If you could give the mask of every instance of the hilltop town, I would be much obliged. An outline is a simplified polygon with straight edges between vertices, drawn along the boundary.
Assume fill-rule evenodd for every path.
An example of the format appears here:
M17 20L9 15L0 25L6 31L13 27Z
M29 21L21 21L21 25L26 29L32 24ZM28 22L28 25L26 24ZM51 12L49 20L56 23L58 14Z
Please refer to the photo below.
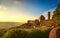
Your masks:
M58 4L58 5L54 12L53 11L52 20L50 17L51 15L49 11L48 13L48 17L47 21L43 15L41 15L38 19L34 20L28 20L27 23L24 24L19 27L25 29L25 28L28 29L38 29L43 26L50 27L48 28L60 26L60 4Z

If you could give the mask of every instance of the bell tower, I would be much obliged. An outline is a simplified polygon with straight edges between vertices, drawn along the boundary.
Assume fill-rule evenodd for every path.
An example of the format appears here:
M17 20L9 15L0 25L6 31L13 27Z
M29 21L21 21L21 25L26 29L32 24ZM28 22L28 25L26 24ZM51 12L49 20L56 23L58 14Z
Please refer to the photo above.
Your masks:
M50 12L48 12L48 20L50 20Z

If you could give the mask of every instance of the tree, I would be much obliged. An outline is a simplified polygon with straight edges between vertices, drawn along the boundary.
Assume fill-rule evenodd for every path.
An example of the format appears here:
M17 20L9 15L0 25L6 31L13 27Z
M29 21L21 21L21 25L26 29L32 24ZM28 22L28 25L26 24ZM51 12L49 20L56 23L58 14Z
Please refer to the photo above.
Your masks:
M56 9L53 13L52 19L53 19L55 23L56 21L56 25L58 25L60 22L60 3L59 3Z
M56 9L53 13L53 17L51 18L55 18L57 16L60 16L60 3L59 3ZM57 17L57 18L58 18L59 17Z

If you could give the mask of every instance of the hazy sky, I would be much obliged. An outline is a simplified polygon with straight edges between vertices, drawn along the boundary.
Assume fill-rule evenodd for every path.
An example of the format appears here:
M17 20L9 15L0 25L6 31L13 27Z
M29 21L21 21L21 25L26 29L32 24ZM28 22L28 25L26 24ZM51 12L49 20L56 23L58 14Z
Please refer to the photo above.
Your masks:
M0 22L26 22L28 20L33 20L37 18L42 14L47 18L47 12L50 11L52 12L57 6L60 1L60 0L0 0Z

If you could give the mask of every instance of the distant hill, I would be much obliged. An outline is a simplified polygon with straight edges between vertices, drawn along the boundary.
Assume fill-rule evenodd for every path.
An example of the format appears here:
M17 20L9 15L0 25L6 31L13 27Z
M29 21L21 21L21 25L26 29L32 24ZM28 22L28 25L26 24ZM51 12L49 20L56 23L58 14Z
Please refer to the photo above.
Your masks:
M24 23L16 22L0 22L0 29L9 28L21 25Z

